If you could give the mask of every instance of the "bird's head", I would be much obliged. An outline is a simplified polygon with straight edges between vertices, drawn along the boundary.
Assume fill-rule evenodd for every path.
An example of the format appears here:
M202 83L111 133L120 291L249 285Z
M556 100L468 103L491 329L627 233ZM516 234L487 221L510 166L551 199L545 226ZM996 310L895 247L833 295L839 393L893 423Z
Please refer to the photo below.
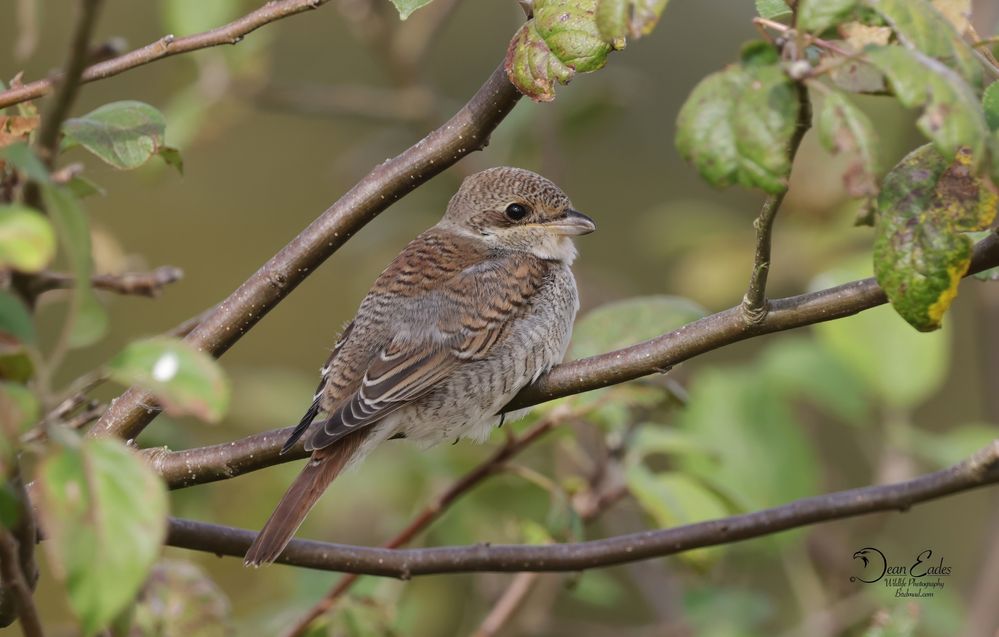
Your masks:
M541 258L572 262L576 254L571 238L593 232L596 227L592 219L573 209L570 200L561 189L549 180L533 172L513 167L497 167L480 172L467 177L450 202L440 225L451 230L474 236L496 248L529 252Z

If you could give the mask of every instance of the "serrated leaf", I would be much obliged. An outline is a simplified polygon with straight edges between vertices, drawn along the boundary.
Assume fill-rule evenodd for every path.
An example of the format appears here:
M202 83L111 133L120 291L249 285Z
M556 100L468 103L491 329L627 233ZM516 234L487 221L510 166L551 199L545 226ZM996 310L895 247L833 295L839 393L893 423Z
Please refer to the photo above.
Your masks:
M415 11L420 8L429 4L433 0L391 0L400 15L400 19L405 20Z
M990 129L994 133L999 131L999 81L992 83L985 89L982 102L986 121Z
M792 12L787 3L783 0L755 0L755 5L758 15L766 19L775 20L791 16Z
M119 169L131 169L139 167L163 147L166 122L161 113L150 105L136 101L121 101L104 105L82 117L69 119L63 124L64 146L79 144L107 163Z
M897 314L890 307L878 307L850 317L818 324L813 327L821 345L856 375L870 391L874 392L892 409L910 411L938 391L947 377L950 357L950 332L947 327L933 334L925 334L899 328ZM871 276L871 261L869 257L853 260L816 278L810 289L817 290Z
M922 332L939 328L942 317L956 295L958 284L970 265L972 240L963 233L987 228L996 216L998 197L973 173L970 152L962 149L953 160L943 157L932 145L925 145L909 154L886 176L878 205L874 259L875 276L894 307L905 320Z
M107 314L93 290L91 280L93 267L88 219L77 201L68 189L54 185L43 188L43 198L50 216L55 225L73 271L75 282L72 301L75 305L75 312L69 316L74 320L68 342L71 347L84 347L97 341L106 333L108 321Z
M16 350L21 344L30 345L35 344L37 338L33 320L30 312L21 300L7 291L0 290L0 350L4 350L13 342Z
M616 49L624 48L627 38L638 39L652 32L666 7L668 0L597 0L595 18L600 35Z
M141 459L117 440L105 438L87 438L77 441L74 435L71 442L52 449L39 466L36 480L40 518L47 537L43 547L56 574L66 587L70 604L85 636L93 635L105 627L133 600L159 553L166 534L167 499L164 484Z
M916 125L936 146L943 155L952 156L962 147L970 148L975 167L984 159L988 128L977 98L969 86L956 73L939 62L918 52L893 46L868 50L867 58L886 75L899 101L906 107L923 107L923 112Z
M46 217L33 209L20 204L0 205L0 268L11 268L24 272L37 272L45 268L53 259L55 252L55 234L49 221Z
M761 63L757 55L752 60L744 59L753 63L734 66L708 76L697 85L683 106L678 116L676 145L681 154L692 163L709 183L718 186L738 184L748 187L758 187L771 194L785 190L791 166L787 150L797 122L799 104L796 89L779 65Z
M819 138L824 147L835 154L846 154L852 159L843 177L844 186L851 197L868 197L876 195L878 191L877 177L878 163L876 152L878 141L873 125L867 116L844 95L838 91L828 90L823 94L823 99L818 112L816 125Z
M837 24L850 15L856 7L858 0L799 0L797 23L798 28L815 33L820 33Z
M196 349L184 340L168 337L156 337L131 343L107 365L114 380L127 385L136 384L153 393L168 413L175 415L191 414L210 422L217 422L225 413L228 406L230 394L228 382L218 363L209 355Z
M971 48L949 22L926 0L867 0L868 4L881 14L906 46L952 65L962 74L965 79L975 85L980 85L982 77L982 70Z
M596 0L537 0L533 5L534 17L519 29L509 45L504 65L508 77L518 90L535 101L553 101L555 83L567 84L577 72L595 71L604 65L612 46L600 36L594 17Z
M576 322L569 354L573 358L583 358L626 347L668 332L704 316L706 311L692 301L679 297L664 295L651 295L626 299L602 305L587 313Z
M176 560L164 560L155 565L142 590L135 608L128 637L227 637L233 634L229 621L231 612L229 601L224 593L201 568L192 563Z

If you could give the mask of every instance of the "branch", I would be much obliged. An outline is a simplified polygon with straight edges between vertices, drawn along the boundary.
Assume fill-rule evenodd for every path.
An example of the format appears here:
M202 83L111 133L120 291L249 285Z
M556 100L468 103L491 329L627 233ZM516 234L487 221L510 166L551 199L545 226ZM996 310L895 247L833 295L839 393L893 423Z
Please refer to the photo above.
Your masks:
M57 155L62 123L67 116L76 98L88 57L88 52L101 0L80 0L79 5L80 14L75 24L71 45L63 71L58 79L47 80L50 90L54 83L59 84L54 100L42 118L36 141L36 146L43 161L51 168Z
M182 279L184 271L172 266L162 266L150 272L95 275L91 280L93 287L123 295L142 296L154 298L159 296L164 287ZM75 287L75 279L73 274L44 271L33 275L32 281L33 291L36 295L56 289L69 289Z
M787 193L786 185L780 192L768 196L754 225L757 233L754 265L751 275L748 289L742 301L743 317L748 324L757 324L765 318L769 308L766 297L766 287L771 261L771 242L773 226L778 211ZM812 112L807 87L799 81L796 85L799 104L798 119L788 147L789 165L792 165L803 137L811 125Z
M706 317L671 332L623 349L558 365L522 391L503 410L510 411L654 374L702 354L745 339L849 316L885 303L887 299L873 277L816 292L771 301L768 314L759 324L745 324L740 305ZM232 442L182 451L171 451L165 448L146 450L148 460L172 488L181 488L226 479L307 456L301 443L286 454L279 453L293 428L289 427L246 437ZM999 237L991 235L977 244L968 275L999 265Z
M460 496L466 493L486 478L500 470L508 461L538 440L558 424L573 416L568 410L557 410L548 417L538 422L520 436L508 439L507 443L454 483L421 511L401 532L384 544L382 548L393 549L407 544L418 534L439 518ZM331 609L338 599L344 595L360 576L356 574L347 574L337 582L335 586L285 633L285 637L301 637L313 622Z
M22 633L27 637L43 637L44 633L40 621L32 596L32 591L19 564L19 543L10 531L0 526L0 574L4 582L4 592L12 595L14 604L21 625Z
M397 200L473 151L485 147L491 133L517 103L521 95L510 83L501 64L466 104L445 124L399 155L377 166L205 317L186 339L201 350L220 356L353 235ZM89 433L96 435L114 435L124 438L135 438L160 411L148 408L155 402L151 395L132 387L117 399Z
M324 5L329 0L276 0L226 25L198 34L177 38L172 35L167 35L148 45L104 62L92 65L83 71L80 81L86 83L107 78L163 58L215 46L239 43L245 35L271 22ZM51 92L59 78L41 80L0 92L0 108L38 98Z
M950 468L899 483L865 487L802 499L775 508L667 529L646 531L586 542L544 545L481 545L415 549L371 548L294 539L277 562L308 568L393 577L404 579L419 575L462 572L555 572L583 570L672 555L693 549L736 542L822 522L890 510L906 511L916 504L999 482L999 439L966 460ZM242 558L257 533L247 530L175 518L170 521L167 545Z
M522 572L517 574L490 611L473 634L472 637L492 637L499 633L519 608L532 589L537 580L541 575L535 572Z

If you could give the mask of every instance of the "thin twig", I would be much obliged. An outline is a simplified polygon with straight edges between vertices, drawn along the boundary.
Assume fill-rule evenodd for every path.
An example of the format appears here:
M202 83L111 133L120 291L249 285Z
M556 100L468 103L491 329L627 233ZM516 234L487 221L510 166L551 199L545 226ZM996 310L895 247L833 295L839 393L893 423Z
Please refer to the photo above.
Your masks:
M506 624L518 609L542 574L535 572L521 572L514 577L510 584L473 634L473 637L494 637Z
M133 272L118 274L93 275L91 282L95 288L123 295L142 296L153 298L158 297L166 286L181 280L184 272L175 266L161 266L150 272ZM37 294L56 289L67 289L75 287L74 274L44 271L33 275L33 290Z
M20 475L19 467L15 464L12 474L7 477L7 484L13 492L16 506L16 521L10 530L0 525L0 587L0 627L4 627L13 622L16 617L20 617L24 634L31 637L42 634L32 599L32 591L38 579L38 568L34 558L37 530L28 494Z
M522 95L509 83L502 63L469 101L445 124L399 155L378 165L220 304L188 335L187 340L203 351L219 357L353 235L394 202L466 155L485 146L491 133L517 103ZM148 407L156 402L150 394L133 387L120 396L91 431L95 435L113 435L124 438L135 438L159 412Z
M102 0L79 0L79 16L75 23L70 49L63 71L57 79L48 80L50 88L54 81L57 85L56 93L51 104L42 117L35 144L41 158L51 169L57 155L62 123L68 115L76 98L87 61L90 43Z
M399 533L383 545L384 548L397 548L406 544L438 518L456 500L486 478L500 470L509 460L530 446L557 425L569 418L579 416L566 410L559 409L537 423L521 435L510 439L485 460L455 482L428 505ZM301 637L313 622L331 609L339 598L343 596L358 578L358 574L347 574L340 579L337 584L285 633L285 637Z
M329 0L278 0L269 2L260 8L226 25L201 33L178 38L172 35L167 35L148 45L112 59L86 68L82 73L81 82L86 83L107 78L163 58L215 46L238 44L248 33L277 20L322 6ZM37 98L51 92L57 79L44 79L0 92L0 108Z
M766 287L771 261L771 249L773 225L778 211L787 192L786 184L780 191L768 196L754 225L757 234L754 264L748 288L742 302L743 318L749 324L758 324L765 318L769 308L766 297ZM806 86L799 82L796 86L798 97L798 116L795 129L791 137L787 150L789 165L793 164L800 144L811 123L811 104Z
M966 460L947 469L898 483L865 487L807 498L765 510L661 530L652 530L585 542L544 545L483 545L412 549L371 548L294 539L277 562L308 568L402 578L430 574L464 572L574 571L607 566L672 555L693 549L732 543L827 521L885 511L905 511L917 504L965 491L999 483L999 439ZM242 558L256 535L253 531L175 518L170 520L167 545Z
M770 311L760 324L746 325L740 305L703 318L668 333L623 349L558 365L520 393L504 410L510 411L654 374L705 353L746 339L845 317L887 303L884 293L872 277L816 292L770 301ZM256 434L223 444L178 451L159 448L147 451L151 464L173 489L227 479L306 456L301 444L283 455L279 452L293 429L289 427ZM999 265L999 237L991 235L976 245L969 275Z

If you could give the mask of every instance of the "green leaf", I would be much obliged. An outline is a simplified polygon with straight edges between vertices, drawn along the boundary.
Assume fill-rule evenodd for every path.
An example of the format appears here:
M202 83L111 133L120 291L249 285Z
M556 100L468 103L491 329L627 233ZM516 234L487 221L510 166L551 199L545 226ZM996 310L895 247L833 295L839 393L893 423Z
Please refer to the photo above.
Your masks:
M679 297L664 295L651 295L626 299L605 304L585 314L575 325L570 351L571 358L583 358L622 348L664 334L705 316L706 311L692 301Z
M778 389L787 400L806 400L830 415L852 425L861 426L871 424L869 398L870 393L862 381L845 365L812 339L798 338L784 338L766 348L757 367L768 380L769 384Z
M946 327L937 334L922 334L911 330L899 329L897 316L889 307L877 307L850 317L818 324L813 327L820 343L890 407L897 410L911 410L939 389L947 376L950 348L950 333ZM852 261L816 278L811 289L821 289L871 276L871 265L869 257Z
M600 35L616 49L623 49L628 37L638 39L652 32L666 7L668 0L597 0L595 18Z
M75 283L72 302L75 306L75 319L72 313L73 322L69 338L69 345L73 347L84 347L97 341L106 333L108 321L107 314L93 290L91 283L92 270L91 241L87 217L69 190L59 186L48 186L43 189L43 199L59 234L60 240L67 255L75 277Z
M844 185L850 197L871 197L878 193L877 177L878 169L877 150L878 140L872 123L866 115L860 110L841 92L829 89L824 95L817 117L817 128L820 141L827 149L835 154L845 154L851 156L851 162L843 176Z
M400 19L405 20L415 11L420 8L428 4L433 0L391 0L399 13Z
M11 268L24 272L37 272L45 268L53 259L55 252L55 235L48 218L36 211L19 203L9 205L0 205L0 268Z
M970 147L975 167L979 165L984 157L989 130L977 97L968 85L960 76L939 62L920 53L895 46L888 46L868 50L867 58L886 75L899 101L906 107L923 107L923 112L917 122L918 128L930 139L944 155L953 156L962 147Z
M783 0L755 0L755 4L758 15L766 19L776 20L790 16L793 13L787 3Z
M867 0L868 4L881 14L906 46L952 65L961 72L964 78L976 85L980 85L982 75L980 66L972 50L955 29L953 25L926 0Z
M107 163L119 169L131 169L139 167L162 148L166 122L161 113L150 105L136 101L121 101L104 105L82 117L67 120L63 125L64 147L79 144Z
M791 166L787 150L796 125L799 103L795 87L777 63L761 63L761 55L757 52L751 57L744 55L744 63L710 75L698 84L683 106L678 116L676 145L681 154L692 163L709 183L720 187L738 183L747 187L758 187L771 194L785 190Z
M699 374L691 385L686 409L678 413L677 426L709 451L703 454L689 453L677 458L677 465L686 472L697 477L723 495L741 511L750 511L773 506L814 494L817 487L818 462L816 454L802 428L795 420L782 389L754 368L708 369Z
M990 130L994 133L999 131L999 81L991 83L985 90L982 99L985 117Z
M167 499L164 484L141 459L117 440L105 438L86 438L78 441L73 435L70 442L52 450L39 466L36 481L40 516L48 538L42 545L48 555L50 565L66 586L70 605L79 620L84 635L94 635L106 626L133 600L159 553L166 534Z
M209 355L196 349L188 343L180 339L168 337L156 337L131 343L109 363L108 367L113 379L123 384L137 384L154 394L168 413L173 415L192 414L206 421L217 422L224 414L228 406L230 394L228 382L217 362Z
M523 25L514 36L509 46L504 64L509 79L520 92L536 101L553 101L555 83L567 84L576 72L591 72L603 67L612 46L600 36L594 17L597 0L536 0L533 7L535 17Z
M95 195L105 195L106 191L99 185L85 177L76 175L66 184L72 194L77 199L81 199Z
M0 159L8 161L33 181L43 184L48 183L50 179L48 170L29 146L23 142L18 142L0 149Z
M642 464L633 464L626 469L626 481L629 490L641 506L655 521L660 528L667 528L725 517L729 512L723 501L714 493L692 477L676 472L653 473ZM679 557L696 565L707 566L715 561L723 550L720 546L684 552Z
M154 566L146 583L135 609L129 637L227 637L234 634L229 622L231 611L226 595L199 566L189 562L176 560L162 560Z
M797 27L803 30L815 33L821 33L844 20L851 15L856 7L858 0L799 0Z
M35 345L37 338L34 323L30 312L19 298L6 291L0 290L0 349L4 349L13 340L16 344Z
M885 178L879 201L874 252L874 269L877 280L900 315L918 330L929 331L939 328L943 316L957 293L958 285L970 266L972 242L964 233L988 228L996 215L998 197L973 173L970 152L962 149L953 160L943 157L932 145L925 145L906 156Z

